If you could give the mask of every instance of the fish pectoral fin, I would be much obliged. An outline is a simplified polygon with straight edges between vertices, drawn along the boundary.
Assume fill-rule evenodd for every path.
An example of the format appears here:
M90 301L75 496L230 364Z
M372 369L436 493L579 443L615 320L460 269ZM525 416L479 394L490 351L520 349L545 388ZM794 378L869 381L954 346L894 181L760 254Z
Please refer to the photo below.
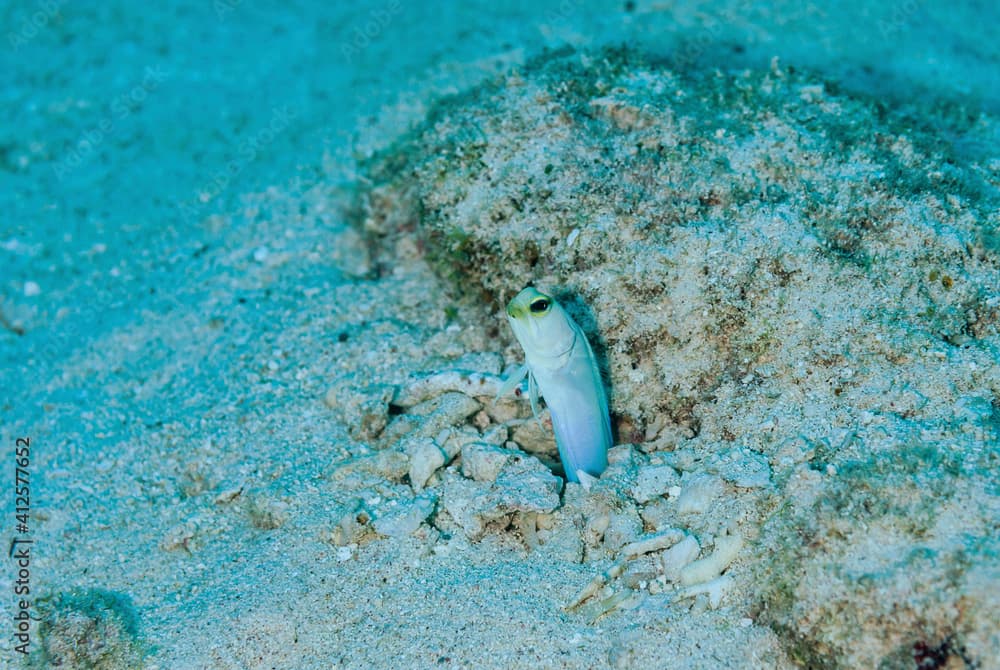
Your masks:
M533 374L528 373L529 396L529 400L534 417L540 420L538 402L538 386Z
M525 376L529 374L529 369L526 363L516 369L502 384L494 399L494 403L501 397L507 395L520 385Z

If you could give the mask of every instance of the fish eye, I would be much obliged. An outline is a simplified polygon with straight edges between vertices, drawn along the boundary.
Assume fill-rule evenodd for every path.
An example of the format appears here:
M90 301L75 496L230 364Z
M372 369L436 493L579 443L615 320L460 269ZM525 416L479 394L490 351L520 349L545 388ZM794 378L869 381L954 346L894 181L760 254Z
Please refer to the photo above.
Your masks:
M538 298L530 303L529 308L532 313L536 314L540 314L545 312L549 309L551 302L548 298Z

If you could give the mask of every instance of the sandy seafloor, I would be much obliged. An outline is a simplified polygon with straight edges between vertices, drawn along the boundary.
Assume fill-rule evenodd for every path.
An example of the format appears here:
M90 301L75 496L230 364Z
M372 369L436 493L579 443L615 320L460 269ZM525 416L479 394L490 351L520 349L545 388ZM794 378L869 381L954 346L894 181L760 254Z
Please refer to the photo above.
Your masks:
M394 371L431 370L471 351L517 360L509 338L449 310L448 288L414 253L373 279L367 246L347 221L360 161L419 122L436 99L523 64L547 48L625 45L688 68L767 69L775 58L916 117L947 104L977 110L985 120L978 132L951 139L962 155L1000 158L995 119L1000 110L1000 11L994 3L903 0L883 3L605 2L320 3L211 0L154 6L126 3L3 2L0 44L0 274L2 429L5 480L3 546L15 538L12 473L15 438L31 440L31 502L31 594L80 649L68 652L50 629L49 651L39 651L41 631L32 628L34 663L43 667L61 654L66 667L233 668L615 667L794 668L793 654L734 597L719 610L654 600L593 622L560 607L611 561L569 563L528 548L518 533L500 530L475 538L436 536L426 524L412 536L337 542L344 509L337 472L375 448L329 393L392 378ZM3 604L0 667L17 667L13 562L6 561L0 577Z

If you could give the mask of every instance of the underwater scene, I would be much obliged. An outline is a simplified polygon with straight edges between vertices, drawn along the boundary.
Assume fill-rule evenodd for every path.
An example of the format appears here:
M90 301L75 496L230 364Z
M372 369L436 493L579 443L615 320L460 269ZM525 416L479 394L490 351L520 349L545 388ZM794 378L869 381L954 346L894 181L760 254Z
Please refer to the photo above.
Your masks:
M0 369L4 494L0 668L196 670L498 668L1000 670L1000 4L978 0L800 2L747 0L555 0L480 2L182 0L157 3L0 0Z

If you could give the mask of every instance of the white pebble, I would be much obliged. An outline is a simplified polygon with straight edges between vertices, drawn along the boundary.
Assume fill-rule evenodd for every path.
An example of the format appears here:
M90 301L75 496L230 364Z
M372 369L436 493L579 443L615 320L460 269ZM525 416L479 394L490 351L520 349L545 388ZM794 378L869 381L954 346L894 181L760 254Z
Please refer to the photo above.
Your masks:
M390 537L404 537L416 531L424 521L434 510L435 499L427 497L419 497L411 501L402 504L390 514L377 518L372 525L379 534Z
M694 536L689 535L681 541L663 553L661 559L665 579L672 581L677 581L683 568L696 559L700 551L699 543Z
M429 439L423 439L413 445L409 452L410 460L409 475L413 489L417 491L421 490L436 470L443 466L446 462L446 455L434 441Z
M707 557L691 563L681 570L680 575L681 584L688 586L711 581L720 575L735 559L743 545L743 538L738 534L716 538L715 551Z
M264 262L267 258L269 254L269 249L265 246L261 246L256 249L253 253L253 257L256 262Z
M24 284L23 291L25 296L30 297L36 296L40 294L41 290L40 285L33 281L26 281Z
M504 466L513 455L510 451L490 445L473 442L462 446L462 473L467 477L482 482L494 482Z
M721 479L717 476L705 474L696 474L683 482L683 489L677 501L677 510L679 514L686 514L705 513L715 499L722 495L724 491L724 485Z
M670 529L666 531L652 536L646 536L623 547L622 554L625 559L631 559L644 554L654 552L672 546L685 537L682 531L674 529Z
M663 494L676 486L681 477L670 465L663 465L649 466L641 469L630 492L633 498L640 503L645 503Z
M721 603L726 594L730 591L734 584L734 580L728 576L720 576L708 582L692 585L678 592L677 597L679 599L694 597L702 595L706 595L708 600L708 606L712 609L717 609Z

